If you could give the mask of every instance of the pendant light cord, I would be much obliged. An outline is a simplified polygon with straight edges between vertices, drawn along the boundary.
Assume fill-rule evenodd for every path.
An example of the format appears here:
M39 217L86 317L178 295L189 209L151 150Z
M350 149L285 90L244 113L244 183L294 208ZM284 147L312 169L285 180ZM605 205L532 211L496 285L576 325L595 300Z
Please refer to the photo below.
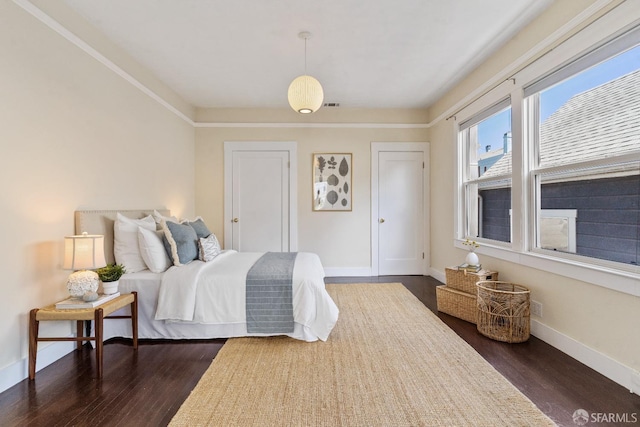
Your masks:
M308 37L306 37L304 38L305 42L305 59L304 74L307 75L307 41Z

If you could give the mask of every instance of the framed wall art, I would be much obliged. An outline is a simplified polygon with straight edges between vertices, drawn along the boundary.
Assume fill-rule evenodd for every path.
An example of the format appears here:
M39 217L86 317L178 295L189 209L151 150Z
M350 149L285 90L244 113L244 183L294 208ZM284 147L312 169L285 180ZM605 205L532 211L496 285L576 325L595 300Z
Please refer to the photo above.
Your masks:
M313 211L352 211L352 153L314 153L312 166L313 176Z

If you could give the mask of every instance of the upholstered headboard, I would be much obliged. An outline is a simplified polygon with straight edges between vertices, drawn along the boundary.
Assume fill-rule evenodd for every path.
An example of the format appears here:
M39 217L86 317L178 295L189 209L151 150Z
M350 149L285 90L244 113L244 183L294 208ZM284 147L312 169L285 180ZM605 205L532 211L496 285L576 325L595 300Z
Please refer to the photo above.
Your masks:
M123 215L130 218L137 219L153 214L154 209L143 209L144 210L83 210L75 211L75 230L76 234L80 234L85 231L89 234L97 234L104 235L105 257L107 263L115 263L113 251L114 239L114 224L118 212ZM156 211L165 216L170 216L170 211L166 209L155 209Z

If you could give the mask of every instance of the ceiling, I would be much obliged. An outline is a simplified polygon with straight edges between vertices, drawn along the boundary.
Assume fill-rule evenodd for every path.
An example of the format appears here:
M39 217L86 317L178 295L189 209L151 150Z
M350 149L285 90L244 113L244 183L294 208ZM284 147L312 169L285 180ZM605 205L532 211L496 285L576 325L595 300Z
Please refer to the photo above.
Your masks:
M341 107L366 108L427 108L546 8L552 0L178 0L64 0L64 2L191 104L202 108L287 108L287 88L291 81L305 70L305 43L297 34L307 30L313 34L307 43L307 72L318 79L324 87L325 101L339 103Z

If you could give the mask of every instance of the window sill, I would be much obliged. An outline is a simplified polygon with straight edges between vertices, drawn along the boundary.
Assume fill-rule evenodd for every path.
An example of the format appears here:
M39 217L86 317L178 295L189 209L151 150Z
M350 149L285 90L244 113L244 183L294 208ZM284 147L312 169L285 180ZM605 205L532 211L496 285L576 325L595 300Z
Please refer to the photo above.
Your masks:
M615 269L597 265L589 264L567 259L552 257L542 253L528 252L517 252L512 249L483 243L480 247L475 250L478 254L489 256L509 262L567 277L635 296L640 297L640 273ZM463 240L454 240L455 247L466 250L468 248L462 244Z

